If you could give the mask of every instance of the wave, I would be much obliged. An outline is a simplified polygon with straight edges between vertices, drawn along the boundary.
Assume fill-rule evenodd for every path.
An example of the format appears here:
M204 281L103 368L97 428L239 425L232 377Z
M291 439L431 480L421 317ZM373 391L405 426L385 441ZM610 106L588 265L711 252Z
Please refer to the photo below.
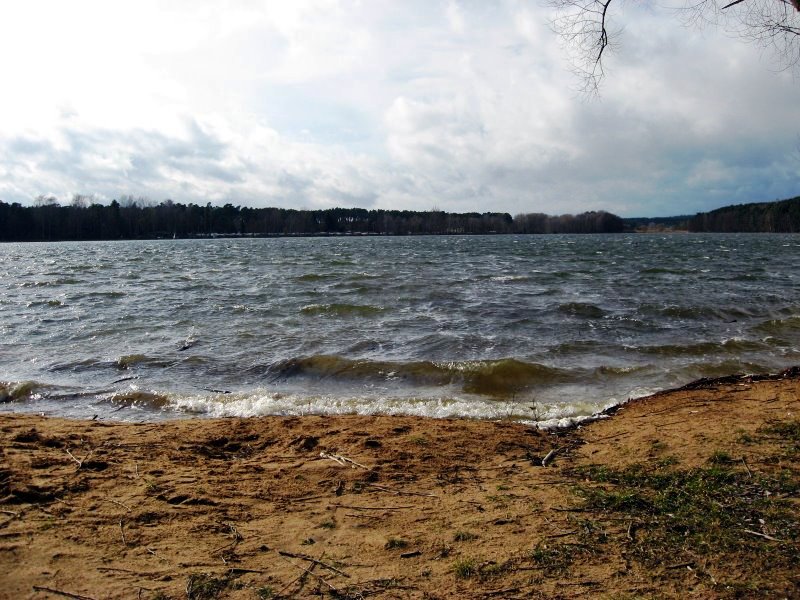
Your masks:
M543 406L533 403L510 400L439 397L434 398L354 396L343 397L324 395L312 396L278 393L262 389L257 389L246 392L223 395L173 395L169 397L169 408L177 412L218 418L227 417L248 417L274 415L286 416L363 414L368 415L401 415L437 418L467 418L517 421L544 429L562 427L598 418L598 411L611 406L617 402L598 407L595 402L581 401Z
M174 362L142 354L131 354L127 355L122 355L113 362L117 369L126 370L142 365L145 366L164 367L169 366Z
M651 355L666 356L702 356L719 353L737 354L741 352L763 350L765 346L764 342L743 339L739 338L732 338L718 342L704 342L684 345L672 344L667 344L658 346L630 347L627 349Z
M4 382L0 381L0 403L19 402L34 399L42 394L40 393L48 387L44 384L33 381L11 382Z
M643 372L652 367L648 365L620 366L609 366L603 365L594 369L594 375L605 378L620 377L627 377L635 373Z
M591 303L575 302L560 304L557 310L561 313L580 317L596 319L604 317L606 313L603 309Z
M510 359L482 361L439 362L429 361L401 362L362 360L354 360L335 355L316 355L311 357L294 358L275 364L267 370L275 380L303 377L349 381L357 380L407 383L411 385L440 386L459 385L467 393L490 396L507 396L543 384L569 380L568 373L552 367Z
M640 274L659 274L682 275L689 275L697 273L697 270L693 269L676 269L661 267L654 267L641 269L639 271Z
M50 300L32 301L27 303L26 307L30 308L39 306L43 306L58 307L63 306L63 302L58 299L52 299Z
M173 365L176 361L135 353L133 354L123 355L114 360L102 360L94 358L87 358L61 363L54 364L48 368L52 372L83 372L87 371L108 369L121 370L129 370L140 366L155 367L167 367Z
M168 395L154 392L135 390L119 392L113 393L106 398L107 401L120 407L139 407L153 409L161 409L169 406L170 400Z
M359 305L343 303L332 303L330 304L314 304L303 306L300 310L301 313L312 316L338 316L347 317L354 316L367 317L376 315L387 311L383 306Z
M325 274L310 273L295 277L294 280L298 282L312 282L338 279L340 276L336 274L331 273Z
M641 313L652 314L658 316L677 319L710 320L710 319L728 321L728 322L751 317L751 313L743 309L734 307L722 308L707 306L685 306L677 305L661 306L650 304L643 304L640 308Z
M800 315L794 315L787 318L779 319L771 319L760 323L754 327L754 330L764 333L771 334L777 334L793 332L800 330Z

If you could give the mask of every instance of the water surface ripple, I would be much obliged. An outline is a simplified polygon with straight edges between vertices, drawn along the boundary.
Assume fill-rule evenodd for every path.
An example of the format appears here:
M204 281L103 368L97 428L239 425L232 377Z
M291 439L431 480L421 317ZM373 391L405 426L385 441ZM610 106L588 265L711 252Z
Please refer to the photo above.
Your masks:
M588 414L625 399L706 376L774 371L800 362L800 235L606 235L602 236L532 236L180 240L0 245L0 397L3 409L83 417L154 419L190 414L231 415L329 413L397 413L555 421Z

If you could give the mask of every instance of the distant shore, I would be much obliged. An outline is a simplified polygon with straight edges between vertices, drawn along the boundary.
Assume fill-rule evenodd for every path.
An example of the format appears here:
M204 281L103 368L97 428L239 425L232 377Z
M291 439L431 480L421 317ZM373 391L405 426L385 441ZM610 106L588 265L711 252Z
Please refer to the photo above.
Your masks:
M0 414L0 598L300 598L333 595L344 598L444 598L765 597L789 597L797 592L800 555L800 368L774 376L709 379L618 406L610 417L570 430L546 432L508 422L360 416L265 417L130 424Z

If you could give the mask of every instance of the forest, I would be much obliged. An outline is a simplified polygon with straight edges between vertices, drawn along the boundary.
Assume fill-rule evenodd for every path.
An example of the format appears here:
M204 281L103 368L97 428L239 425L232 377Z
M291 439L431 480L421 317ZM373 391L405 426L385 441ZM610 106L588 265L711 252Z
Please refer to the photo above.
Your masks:
M706 213L700 213L688 220L688 231L693 232L718 232L727 233L750 232L781 233L791 233L800 232L800 196L794 198L780 201L726 206Z
M220 206L175 203L169 200L156 204L145 199L125 196L107 205L89 201L83 196L76 196L69 205L60 205L56 199L39 197L33 206L0 202L0 241L62 241L176 238L190 238L232 236L397 235L430 235L536 233L615 233L623 231L623 220L618 216L602 211L571 215L550 216L536 213L513 216L507 213L450 213L438 210L422 211L408 211L355 208L337 208L314 210L302 210L279 208L251 208L227 204Z

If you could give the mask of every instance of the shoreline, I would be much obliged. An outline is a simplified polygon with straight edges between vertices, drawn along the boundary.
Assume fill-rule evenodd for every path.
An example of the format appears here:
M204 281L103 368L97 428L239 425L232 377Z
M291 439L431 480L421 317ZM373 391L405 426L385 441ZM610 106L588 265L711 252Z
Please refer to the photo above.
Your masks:
M0 598L132 598L155 599L355 597L396 598L542 598L791 596L797 590L800 559L800 455L800 368L773 375L707 379L617 405L593 422L550 432L511 422L393 416L327 416L188 419L141 423L80 421L0 412Z

